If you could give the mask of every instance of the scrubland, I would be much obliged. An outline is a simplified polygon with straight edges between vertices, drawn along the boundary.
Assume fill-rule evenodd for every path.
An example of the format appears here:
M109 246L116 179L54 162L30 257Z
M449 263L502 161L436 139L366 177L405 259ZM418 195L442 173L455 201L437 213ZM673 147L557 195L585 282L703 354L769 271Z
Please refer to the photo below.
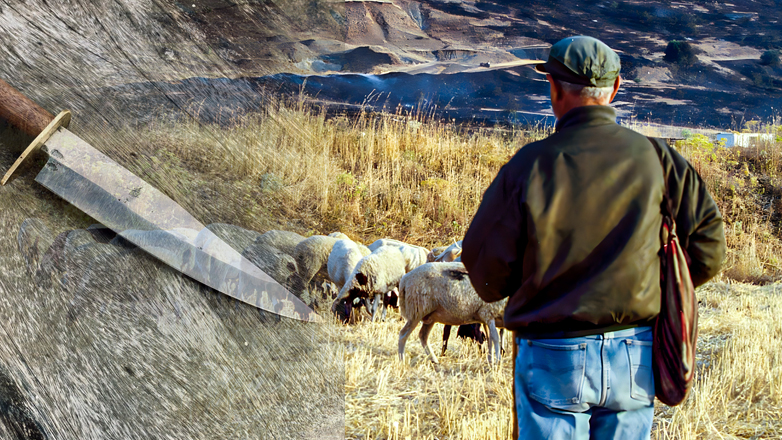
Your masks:
M124 148L108 152L206 221L219 220L262 231L272 228L290 229L305 234L341 231L364 243L386 236L429 247L460 240L486 188L499 169L519 148L550 133L550 127L492 129L460 127L429 119L423 110L409 114L329 116L300 102L271 102L262 114L238 117L229 126L217 127L184 120L172 125L160 122L138 129L142 136L128 134ZM725 149L696 134L676 143L676 148L692 162L706 182L723 215L729 250L725 268L717 279L698 290L700 305L700 337L697 376L692 394L684 404L673 409L657 402L653 439L782 439L782 332L780 288L778 282L782 277L782 243L779 229L782 211L782 142L780 126L760 127L777 133L777 141L750 148ZM346 437L362 439L506 439L511 429L512 378L510 356L506 355L500 367L491 369L477 346L453 339L439 366L426 361L416 337L409 340L407 363L397 362L396 343L403 321L393 311L386 322L342 326L332 319L325 328L346 361ZM431 339L439 342L443 327L436 326ZM654 131L637 125L636 129L655 135ZM506 334L505 349L510 353L510 340Z

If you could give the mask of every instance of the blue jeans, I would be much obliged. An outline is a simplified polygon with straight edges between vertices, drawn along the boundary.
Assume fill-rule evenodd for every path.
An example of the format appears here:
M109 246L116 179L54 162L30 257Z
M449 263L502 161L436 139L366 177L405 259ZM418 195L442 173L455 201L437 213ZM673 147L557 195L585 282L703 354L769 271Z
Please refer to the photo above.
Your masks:
M637 440L650 438L654 409L654 382L652 370L652 327L640 327L584 337L560 339L517 339L518 353L515 362L515 393L519 439L576 440Z

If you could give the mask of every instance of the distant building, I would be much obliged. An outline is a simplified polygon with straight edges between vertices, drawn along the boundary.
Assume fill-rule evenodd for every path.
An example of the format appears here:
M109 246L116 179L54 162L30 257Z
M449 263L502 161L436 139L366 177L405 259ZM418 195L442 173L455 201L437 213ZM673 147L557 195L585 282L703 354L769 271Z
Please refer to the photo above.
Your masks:
M715 141L724 141L724 147L731 147L735 146L746 147L754 146L761 142L773 142L775 137L771 134L763 133L743 133L721 132L716 134Z

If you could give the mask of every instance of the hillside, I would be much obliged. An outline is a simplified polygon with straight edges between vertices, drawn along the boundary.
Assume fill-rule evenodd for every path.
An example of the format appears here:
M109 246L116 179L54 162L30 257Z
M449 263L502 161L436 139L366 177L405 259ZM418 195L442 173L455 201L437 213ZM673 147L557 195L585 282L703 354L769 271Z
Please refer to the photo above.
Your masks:
M106 3L79 0L67 4L6 2L0 6L0 29L3 78L51 106L67 106L102 118L108 113L124 114L113 105L134 109L134 117L150 113L147 93L100 89L168 80L178 91L163 90L165 105L179 111L195 100L193 89L175 81L188 78L258 78L280 73L318 76L324 84L337 82L349 89L368 74L381 85L405 96L400 103L451 106L461 117L484 108L494 112L547 113L547 85L525 65L529 60L544 59L550 45L566 35L585 34L600 38L621 53L625 85L615 104L623 117L645 121L718 127L738 127L752 119L767 120L782 108L782 70L771 54L764 66L760 58L768 51L782 48L781 1L741 1L735 3L606 1L585 5L575 0L565 0L553 6L547 2L398 0L329 2L313 0L263 1L198 0L170 2L131 0ZM329 104L360 104L368 98L363 89L349 93L329 93L335 87L329 85L304 91ZM690 43L696 56L673 62L665 60L666 45L673 40ZM256 99L259 90L241 91L217 88L211 95L242 101ZM425 79L391 86L384 73L398 75L416 74ZM301 78L274 87L295 89ZM364 76L342 77L349 73Z

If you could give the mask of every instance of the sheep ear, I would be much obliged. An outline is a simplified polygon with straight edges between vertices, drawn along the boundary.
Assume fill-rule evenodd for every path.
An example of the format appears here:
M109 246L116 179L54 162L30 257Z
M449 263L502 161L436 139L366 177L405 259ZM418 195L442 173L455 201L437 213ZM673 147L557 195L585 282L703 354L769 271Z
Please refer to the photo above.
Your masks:
M359 284L359 285L363 286L367 285L368 279L368 277L364 274L360 272L358 272L355 277Z
M465 278L468 274L466 270L462 269L449 269L444 271L446 276L450 278L455 280L460 281Z

